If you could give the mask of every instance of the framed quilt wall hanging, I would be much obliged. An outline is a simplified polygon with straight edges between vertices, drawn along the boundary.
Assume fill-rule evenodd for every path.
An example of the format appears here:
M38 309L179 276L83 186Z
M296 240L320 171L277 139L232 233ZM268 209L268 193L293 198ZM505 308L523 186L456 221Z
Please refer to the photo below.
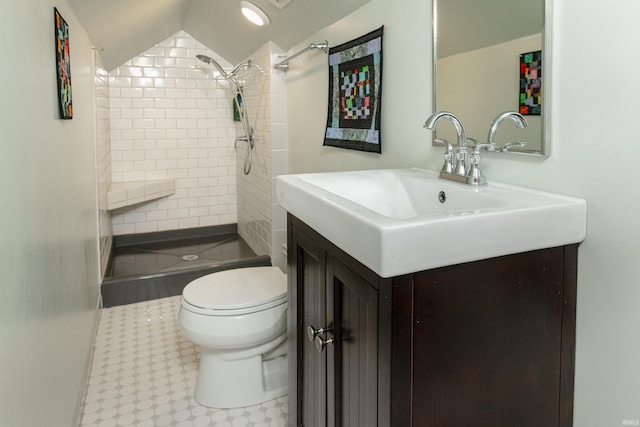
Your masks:
M380 28L354 40L329 49L329 83L327 128L323 145L363 151L381 153L380 125L381 111L381 92L383 56L382 51L382 42L384 27Z
M542 101L542 50L525 53L520 55L520 80L519 103L519 112L523 115L541 115Z
M73 117L71 78L70 53L69 40L69 27L67 23L60 14L56 7L54 10L55 39L56 59L57 83L60 115L62 119L72 119Z

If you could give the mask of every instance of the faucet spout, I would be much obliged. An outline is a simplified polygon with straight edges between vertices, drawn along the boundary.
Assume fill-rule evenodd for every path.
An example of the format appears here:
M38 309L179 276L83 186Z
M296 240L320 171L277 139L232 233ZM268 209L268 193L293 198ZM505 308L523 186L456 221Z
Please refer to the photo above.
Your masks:
M423 127L430 130L435 130L436 125L440 119L444 119L448 120L452 122L456 130L457 138L457 143L458 149L463 148L466 152L467 142L466 132L462 123L454 114L446 111L441 111L431 115L426 121Z

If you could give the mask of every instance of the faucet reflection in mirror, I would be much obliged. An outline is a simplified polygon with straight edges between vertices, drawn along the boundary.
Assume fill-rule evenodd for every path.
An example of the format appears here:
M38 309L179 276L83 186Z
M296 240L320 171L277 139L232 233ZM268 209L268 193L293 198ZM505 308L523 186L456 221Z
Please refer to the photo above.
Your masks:
M455 148L449 141L442 139L436 139L436 142L447 145L444 156L444 163L440 172L439 178L477 186L487 184L486 178L480 168L481 150L507 152L514 146L523 147L527 143L522 141L508 143L499 150L496 145L496 132L501 123L507 119L511 119L519 129L527 127L527 122L521 114L516 112L503 112L496 117L490 127L486 144L482 144L472 138L467 138L465 129L460 119L452 113L445 111L441 111L431 115L424 124L424 128L434 131L438 122L443 118L453 123L457 136L457 144ZM470 167L466 166L469 159L467 141L473 141L474 145L470 160Z
M500 114L495 118L490 127L488 138L488 144L495 148L496 144L496 133L499 126L506 118L511 119L515 124L517 128L524 128L528 126L528 124L524 117L520 113L507 111ZM527 144L525 141L519 141L515 142L509 142L499 151L504 152L509 152L510 147L523 147Z

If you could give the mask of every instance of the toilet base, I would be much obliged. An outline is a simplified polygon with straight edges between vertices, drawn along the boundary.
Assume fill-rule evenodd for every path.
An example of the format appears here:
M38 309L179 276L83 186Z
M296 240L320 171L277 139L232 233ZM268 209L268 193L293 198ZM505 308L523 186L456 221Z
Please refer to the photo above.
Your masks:
M259 354L232 360L229 354L217 349L202 349L199 371L195 392L195 400L201 405L213 408L234 408L251 406L283 396L288 393L287 378L287 342L285 338L278 347L265 355Z

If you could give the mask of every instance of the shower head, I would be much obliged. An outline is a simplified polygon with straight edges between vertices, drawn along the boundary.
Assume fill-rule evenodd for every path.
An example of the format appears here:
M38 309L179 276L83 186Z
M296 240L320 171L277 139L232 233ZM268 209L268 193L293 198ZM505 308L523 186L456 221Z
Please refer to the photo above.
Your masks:
M216 68L221 74L225 79L228 79L228 75L217 61L210 57L205 55L196 55L196 58L201 61L205 63L214 65Z
M249 60L246 61L239 64L231 71L227 73L217 61L210 57L205 55L196 55L197 59L205 63L214 65L226 81L241 87L252 84L264 82L265 76L265 72L259 65Z
M196 55L196 58L201 61L207 63L211 63L215 62L213 59L205 55Z
M265 79L266 75L262 67L250 60L248 60L237 65L232 71L228 73L228 76L236 81L236 83L243 87L255 84L262 83Z

